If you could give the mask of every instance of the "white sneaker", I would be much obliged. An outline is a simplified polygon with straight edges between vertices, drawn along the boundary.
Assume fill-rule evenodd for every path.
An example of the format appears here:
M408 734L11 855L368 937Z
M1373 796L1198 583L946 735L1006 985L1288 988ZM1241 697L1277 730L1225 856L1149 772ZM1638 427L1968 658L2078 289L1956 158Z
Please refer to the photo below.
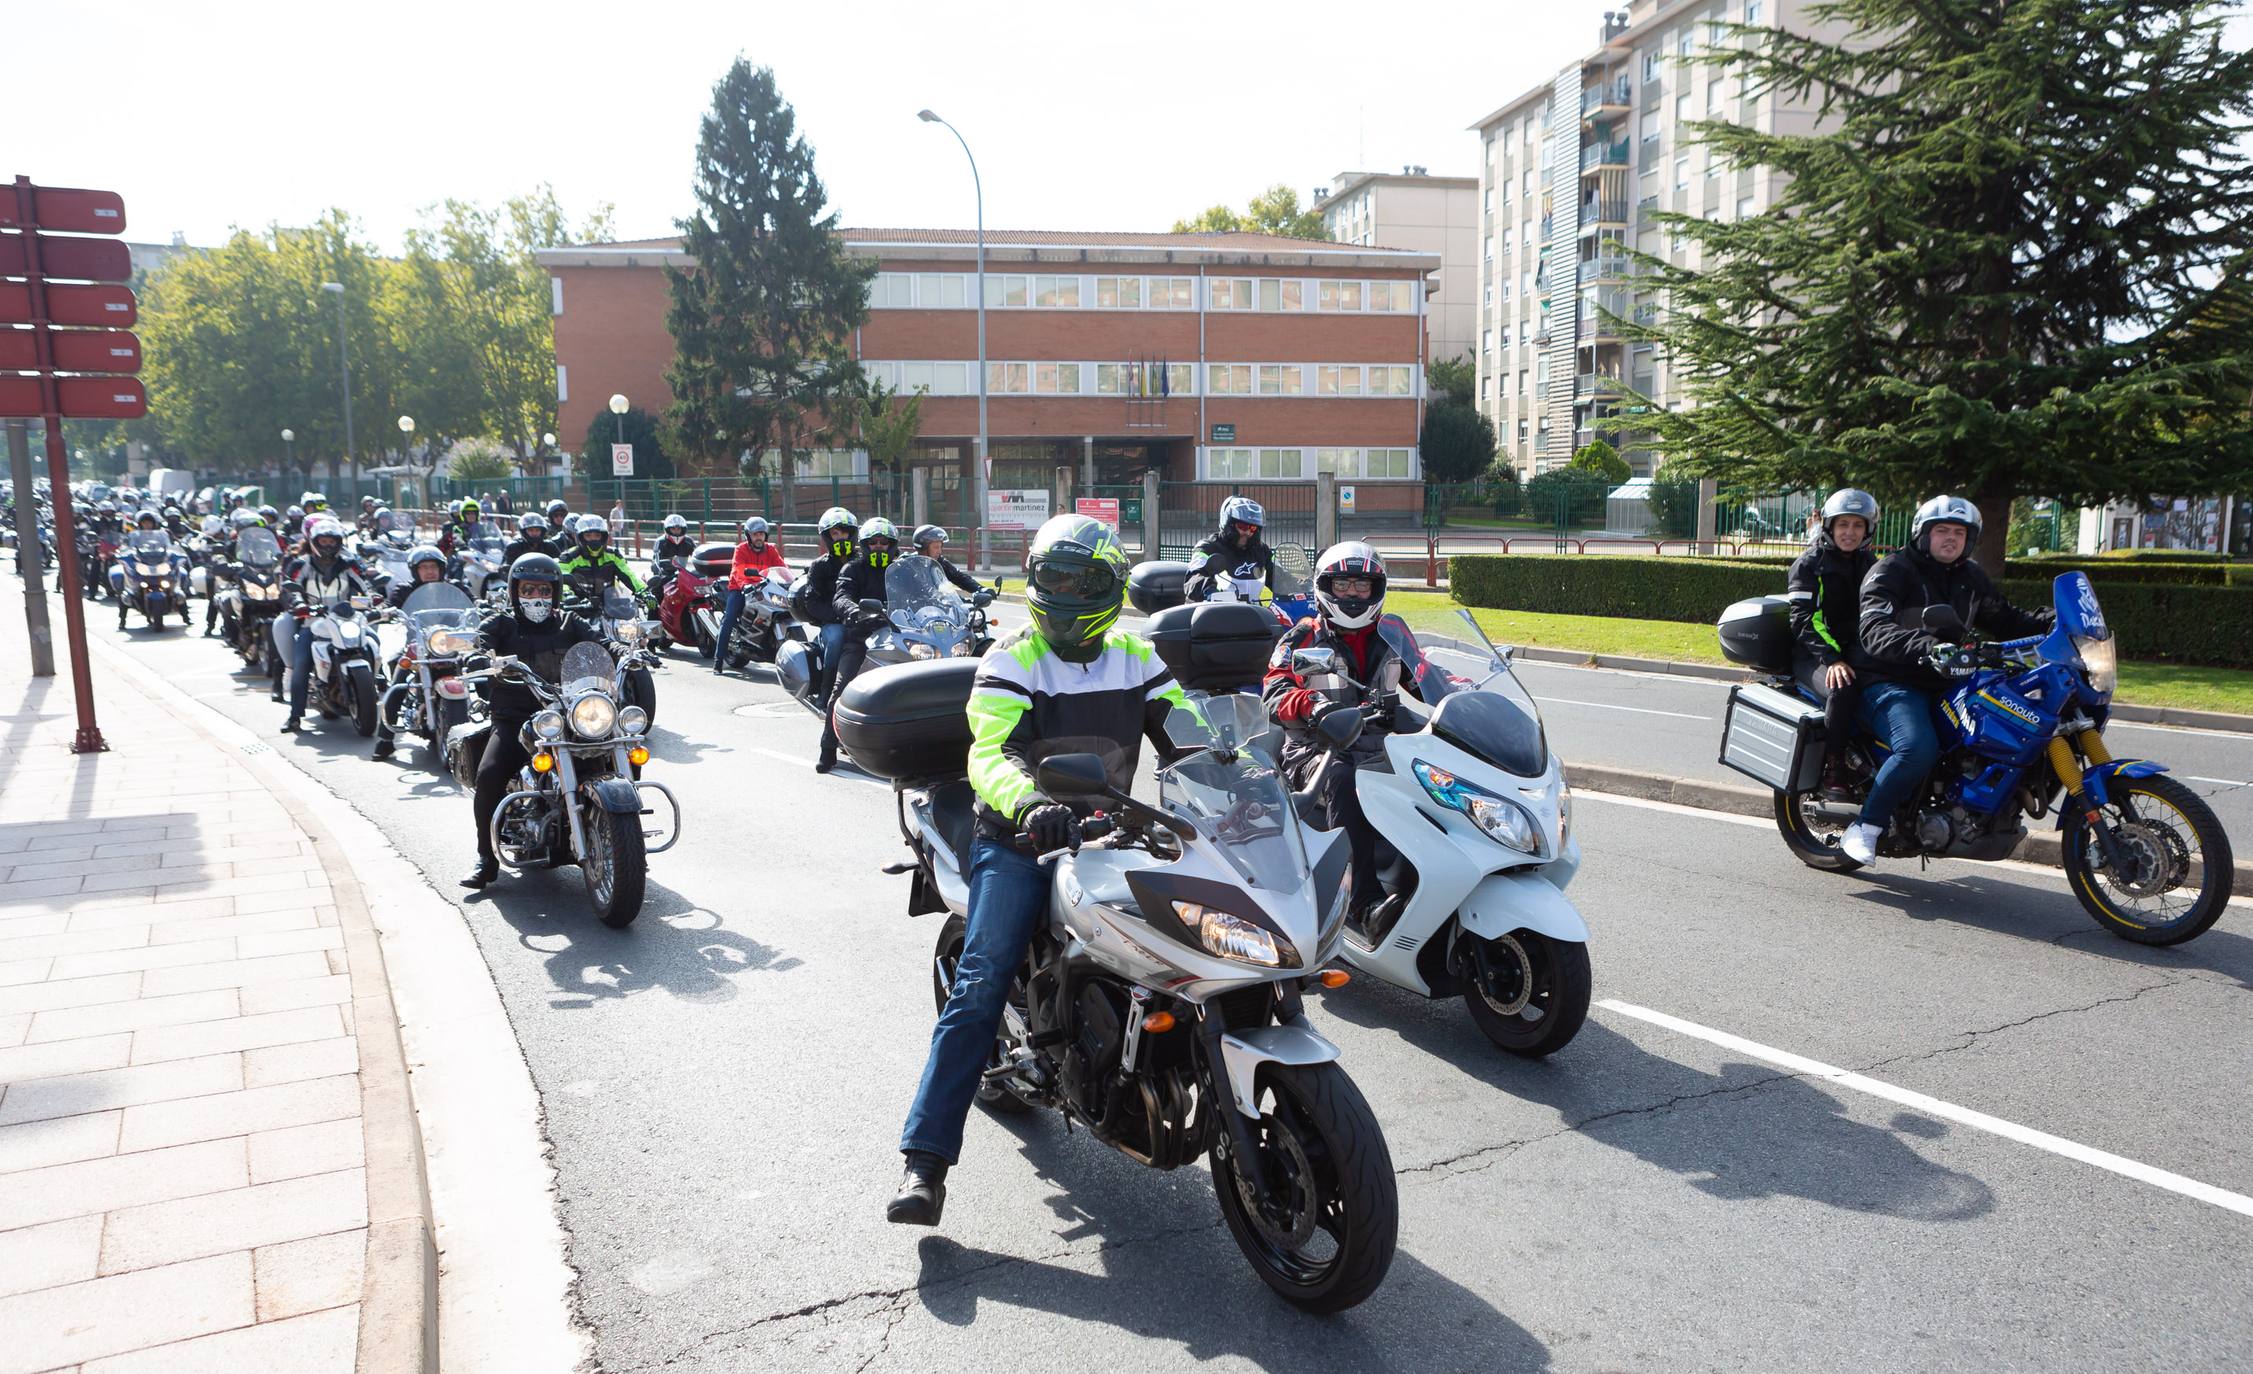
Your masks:
M1858 822L1849 826L1839 843L1840 850L1846 856L1864 866L1874 865L1877 859L1876 844L1883 832L1879 826Z

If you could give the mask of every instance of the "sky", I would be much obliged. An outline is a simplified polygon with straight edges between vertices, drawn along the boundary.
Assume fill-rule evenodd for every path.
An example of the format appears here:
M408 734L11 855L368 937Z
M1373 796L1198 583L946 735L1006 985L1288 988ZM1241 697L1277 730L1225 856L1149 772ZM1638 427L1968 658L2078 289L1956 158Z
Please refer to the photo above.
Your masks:
M235 226L306 223L331 205L350 211L380 248L395 250L422 208L451 197L491 203L548 182L574 217L607 201L620 238L666 235L691 207L691 161L712 84L737 54L774 69L845 225L969 228L975 206L960 147L915 112L928 106L958 126L980 161L989 228L1161 230L1217 201L1238 205L1278 180L1306 195L1342 170L1424 165L1436 174L1476 174L1475 121L1596 46L1604 0L1413 0L1406 4L1088 3L993 0L957 9L921 1L672 0L660 5L397 0L380 6L227 0L25 4L6 23L17 60L0 80L0 145L34 181L120 191L133 240L216 244ZM2239 14L2235 38L2253 42L2253 21Z

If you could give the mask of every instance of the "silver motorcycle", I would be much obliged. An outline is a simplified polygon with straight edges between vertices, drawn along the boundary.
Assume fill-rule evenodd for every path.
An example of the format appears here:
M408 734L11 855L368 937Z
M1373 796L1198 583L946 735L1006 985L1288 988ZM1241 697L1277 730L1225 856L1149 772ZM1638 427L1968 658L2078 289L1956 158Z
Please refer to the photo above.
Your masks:
M452 583L438 582L419 585L406 599L398 612L405 631L403 645L389 672L390 685L380 702L379 715L394 734L416 734L428 742L435 757L452 729L469 721L472 690L461 674L461 660L478 646L477 613L471 597Z
M995 597L994 589L984 588L968 599L947 580L938 562L919 553L897 559L885 573L886 613L889 629L871 638L868 658L871 666L921 659L982 656L992 643L987 608Z

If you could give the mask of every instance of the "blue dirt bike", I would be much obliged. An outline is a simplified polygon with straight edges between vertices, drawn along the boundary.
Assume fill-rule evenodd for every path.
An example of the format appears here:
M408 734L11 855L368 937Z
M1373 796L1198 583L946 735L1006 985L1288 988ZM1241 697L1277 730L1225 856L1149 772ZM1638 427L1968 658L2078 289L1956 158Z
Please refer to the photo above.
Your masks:
M1926 785L1893 816L1877 847L1881 856L1994 860L2008 857L2026 836L2026 823L2055 814L2066 874L2075 896L2098 924L2124 938L2147 945L2178 945L2214 924L2233 892L2234 866L2229 841L2210 806L2157 762L2113 759L2102 737L2117 679L2118 646L2087 577L2075 571L2054 580L2055 628L2047 635L1975 645L1951 606L1927 607L1924 627L1945 643L1933 666L1961 681L1938 701L1941 757ZM1828 796L1818 790L1822 758L1822 706L1791 676L1791 640L1783 598L1758 598L1731 606L1718 626L1725 655L1769 677L1731 690L1720 761L1773 788L1776 827L1798 858L1811 867L1843 874L1861 867L1838 847L1888 749L1861 730L1846 753L1848 788Z

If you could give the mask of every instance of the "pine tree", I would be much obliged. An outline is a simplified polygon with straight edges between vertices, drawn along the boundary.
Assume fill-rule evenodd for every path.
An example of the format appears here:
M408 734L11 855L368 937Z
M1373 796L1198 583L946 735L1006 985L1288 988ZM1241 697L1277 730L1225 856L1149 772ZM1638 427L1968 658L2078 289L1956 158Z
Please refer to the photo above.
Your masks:
M829 427L823 410L860 376L844 343L867 316L867 289L877 265L851 258L835 236L836 220L814 167L814 152L795 128L794 110L781 98L772 72L738 58L714 89L713 106L701 123L696 175L697 212L679 226L693 267L668 270L672 299L667 321L677 348L666 375L675 400L666 414L667 447L684 468L708 474L732 468L735 454L777 455L787 488L796 462Z
M1747 98L1773 92L1821 111L1820 133L1770 133L1709 121L1695 135L1734 167L1766 166L1791 178L1767 213L1730 223L1662 213L1657 220L1700 252L1696 269L1636 255L1669 307L1656 325L1629 333L1659 343L1685 387L1686 405L1606 427L1649 427L1677 470L1778 491L1864 485L1895 506L1945 490L1970 496L1987 517L1981 559L1998 567L2013 498L2057 495L2077 504L2156 493L2214 493L2253 474L2253 314L2246 265L2253 260L2253 161L2240 144L2253 108L2253 56L2223 47L2218 5L2207 0L1834 0L1811 8L1812 31L1850 34L1841 42L1740 25L1707 60L1745 79Z

